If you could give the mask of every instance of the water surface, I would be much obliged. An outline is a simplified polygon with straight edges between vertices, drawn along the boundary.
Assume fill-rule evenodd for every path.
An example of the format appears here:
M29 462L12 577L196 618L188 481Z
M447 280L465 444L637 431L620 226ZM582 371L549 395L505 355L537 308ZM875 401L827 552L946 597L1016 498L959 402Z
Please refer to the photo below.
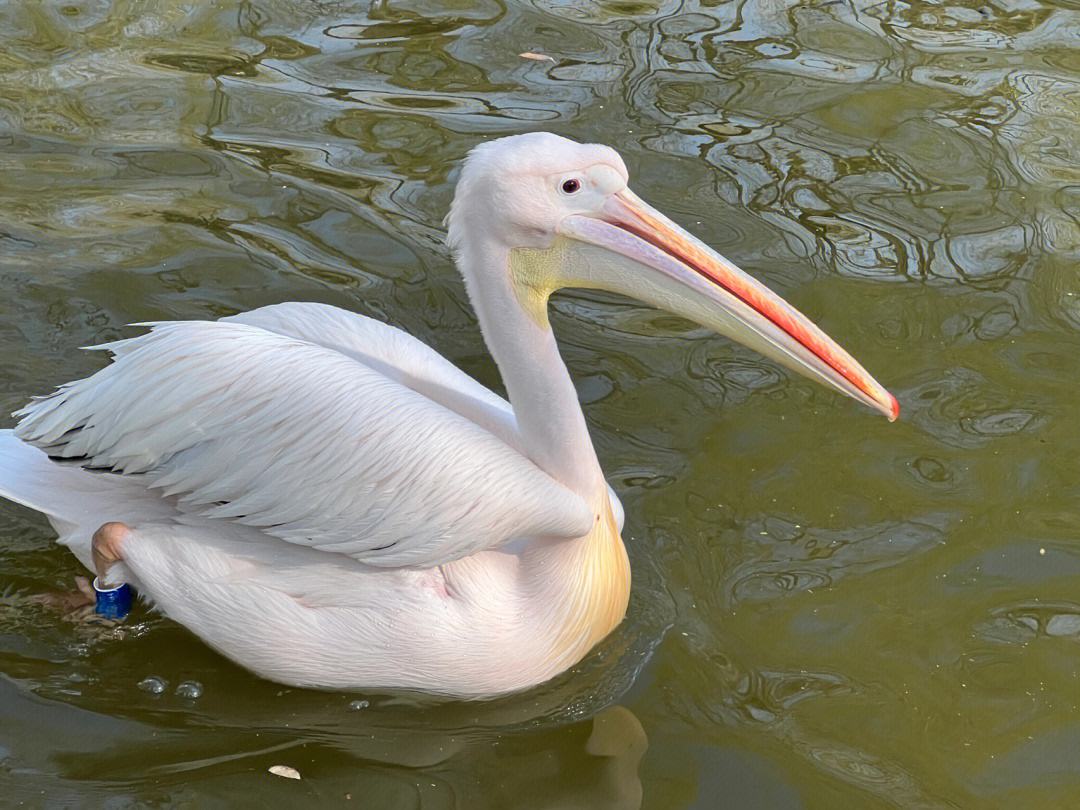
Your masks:
M459 160L480 140L537 128L613 145L626 157L637 192L794 302L849 348L902 402L901 421L887 421L706 331L615 297L569 292L554 301L553 325L578 386L603 464L625 504L635 589L628 622L574 673L528 694L487 704L426 706L388 696L302 692L263 682L224 661L175 624L139 611L120 632L66 622L24 595L69 587L78 567L35 514L4 503L0 515L0 782L5 800L35 806L225 806L261 802L400 808L603 808L1068 807L1080 800L1080 432L1076 427L1080 315L1080 5L1070 0L638 2L176 2L44 0L0 5L0 414L104 362L76 348L131 334L125 323L170 318L211 318L283 300L321 300L390 321L428 342L488 385L499 386L440 229ZM300 769L299 783L267 774L275 763ZM185 679L203 684L197 700L173 694ZM136 687L150 675L169 682L160 695Z

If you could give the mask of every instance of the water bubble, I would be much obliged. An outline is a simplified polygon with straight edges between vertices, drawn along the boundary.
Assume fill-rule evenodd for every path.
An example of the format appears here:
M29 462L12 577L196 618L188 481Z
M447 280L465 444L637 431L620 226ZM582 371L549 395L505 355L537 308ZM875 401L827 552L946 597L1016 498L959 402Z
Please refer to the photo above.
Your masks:
M180 682L175 691L175 695L184 699L195 700L201 697L203 693L203 687L200 682L192 680Z
M367 700L354 700L349 703L349 709L353 711L359 711L367 708L370 706L370 702Z
M1054 615L1047 620L1046 629L1047 635L1054 636L1076 636L1080 635L1080 615L1074 614L1063 613Z
M145 678L138 683L138 688L149 693L156 695L162 694L167 688L168 684L167 680L157 676L152 675Z

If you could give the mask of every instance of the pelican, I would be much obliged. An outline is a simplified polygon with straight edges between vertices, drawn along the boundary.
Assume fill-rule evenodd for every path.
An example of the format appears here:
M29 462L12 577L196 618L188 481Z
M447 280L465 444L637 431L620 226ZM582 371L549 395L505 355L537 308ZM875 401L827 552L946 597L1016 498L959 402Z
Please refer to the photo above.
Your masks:
M0 431L0 495L46 514L64 544L105 584L127 582L146 600L230 659L265 678L304 688L413 690L466 699L510 693L542 683L576 664L625 617L631 570L620 534L624 511L604 478L571 380L548 321L547 300L559 288L588 288L624 294L707 327L896 419L899 405L851 356L784 300L640 199L628 187L628 170L614 149L534 132L479 144L465 159L447 220L448 242L510 401L486 389L418 340L386 324L326 305L287 302L212 321L154 322L139 336L107 344L112 363L18 410L15 430Z

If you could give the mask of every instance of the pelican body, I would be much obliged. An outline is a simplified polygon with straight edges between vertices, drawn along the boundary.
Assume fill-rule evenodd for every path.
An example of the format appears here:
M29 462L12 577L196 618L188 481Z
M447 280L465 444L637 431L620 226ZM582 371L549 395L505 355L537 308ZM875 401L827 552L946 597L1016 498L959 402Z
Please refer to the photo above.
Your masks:
M384 323L324 305L288 302L217 320L144 324L148 332L107 345L113 363L24 407L14 431L0 431L0 495L45 513L66 546L105 583L129 582L144 598L226 656L267 679L305 688L418 690L463 698L481 698L532 687L576 664L624 618L630 589L630 566L620 534L624 513L603 475L568 373L546 316L549 296L562 287L603 289L627 295L725 334L896 419L898 404L858 363L793 307L631 193L625 165L615 150L534 132L480 144L465 160L447 221L449 243L510 400L495 395L416 339Z

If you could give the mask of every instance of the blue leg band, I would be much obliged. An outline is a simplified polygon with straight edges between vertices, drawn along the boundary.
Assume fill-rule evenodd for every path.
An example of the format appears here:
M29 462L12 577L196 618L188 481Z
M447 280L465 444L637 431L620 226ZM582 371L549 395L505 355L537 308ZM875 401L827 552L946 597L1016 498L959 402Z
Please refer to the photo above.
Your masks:
M132 589L127 583L111 588L105 588L100 585L99 580L95 577L93 585L96 596L95 612L103 617L117 620L125 618L130 612L132 604Z

